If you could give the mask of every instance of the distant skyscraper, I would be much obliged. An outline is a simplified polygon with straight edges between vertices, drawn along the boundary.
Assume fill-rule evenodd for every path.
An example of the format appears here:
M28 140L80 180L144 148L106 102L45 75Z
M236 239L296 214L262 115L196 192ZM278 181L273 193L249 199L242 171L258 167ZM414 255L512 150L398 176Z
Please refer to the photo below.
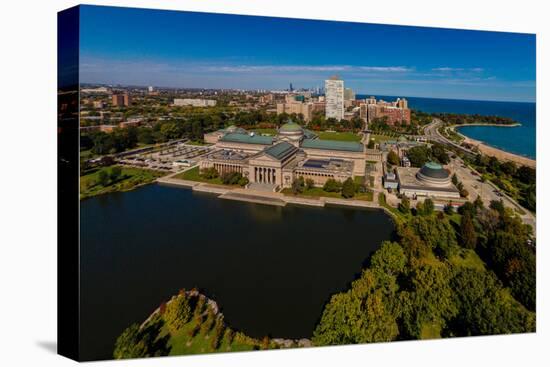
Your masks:
M289 86L289 91L292 92L293 90L293 86L291 82Z
M154 87L153 86L149 86L148 88L148 92L151 93L154 91Z
M355 100L355 94L351 88L345 88L344 91L344 100L348 101L352 101Z
M329 79L325 81L326 112L326 118L334 118L338 120L343 119L344 115L344 81L340 79L336 76L334 76Z

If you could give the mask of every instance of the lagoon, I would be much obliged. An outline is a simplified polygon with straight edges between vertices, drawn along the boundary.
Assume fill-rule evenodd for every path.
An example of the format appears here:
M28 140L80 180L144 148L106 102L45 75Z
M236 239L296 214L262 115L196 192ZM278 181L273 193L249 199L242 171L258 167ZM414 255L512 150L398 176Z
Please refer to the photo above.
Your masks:
M310 338L325 305L333 293L344 291L359 274L370 254L379 247L382 241L393 239L394 226L390 217L380 210L364 210L334 207L319 208L295 206L279 207L220 199L213 195L154 184L133 191L100 196L81 201L81 353L84 360L110 359L116 337L131 323L141 322L157 307L181 289L196 287L219 303L228 325L253 337Z

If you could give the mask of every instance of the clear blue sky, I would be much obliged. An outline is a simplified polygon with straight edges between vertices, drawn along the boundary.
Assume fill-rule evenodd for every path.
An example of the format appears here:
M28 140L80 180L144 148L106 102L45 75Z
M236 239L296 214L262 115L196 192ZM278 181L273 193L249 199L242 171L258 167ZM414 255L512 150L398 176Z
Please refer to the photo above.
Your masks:
M427 97L515 101L534 101L536 93L535 35L497 32L488 32L319 21L106 7L81 6L81 82L144 85L191 88L286 89L291 81L295 88L322 86L325 79L334 74L340 75L348 86L361 94L414 96Z

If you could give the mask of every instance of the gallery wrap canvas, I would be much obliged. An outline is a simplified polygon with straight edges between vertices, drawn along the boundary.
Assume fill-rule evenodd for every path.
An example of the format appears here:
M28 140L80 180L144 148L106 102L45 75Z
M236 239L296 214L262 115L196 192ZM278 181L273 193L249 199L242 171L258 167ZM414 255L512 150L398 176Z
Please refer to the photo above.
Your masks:
M268 350L536 332L536 140L535 35L512 33L82 5L58 12L58 353L83 361Z

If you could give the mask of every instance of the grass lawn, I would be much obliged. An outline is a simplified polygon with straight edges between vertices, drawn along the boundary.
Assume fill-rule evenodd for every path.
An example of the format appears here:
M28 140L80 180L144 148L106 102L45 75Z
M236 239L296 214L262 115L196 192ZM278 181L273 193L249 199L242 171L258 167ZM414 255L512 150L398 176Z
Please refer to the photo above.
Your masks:
M219 185L223 185L223 184L220 178L218 177L214 179L207 179L200 176L200 173L199 166L196 166L184 172L178 174L174 176L174 178L179 179L193 181L201 182Z
M199 321L197 317L193 319L176 332L169 332L165 325L159 337L170 334L170 338L168 343L171 349L169 355L183 355L209 353L239 351L250 351L256 349L260 349L255 344L250 342L239 337L235 337L229 342L227 330L224 331L223 339L215 350L211 344L214 332L213 328L208 331L199 331L193 338L188 334Z
M273 136L277 134L277 130L273 128L255 128L257 129L253 129L252 131L258 134L270 135Z
M362 136L352 132L331 132L325 131L321 132L315 131L315 132L319 137L319 139L326 140L346 141L353 142L360 142L362 137Z
M127 191L132 189L139 185L152 182L157 178L165 175L166 173L158 171L126 167L121 167L122 171L120 177L113 181L109 179L109 182L104 186L99 183L99 171L106 171L109 175L113 166L110 167L106 167L90 170L84 175L80 177L80 198L82 199L111 192L122 191Z
M345 199L340 192L328 192L319 187L315 187L311 189L306 189L303 193L295 195L290 188L283 189L281 192L286 195L293 196L299 196L312 198L327 197L341 199ZM365 193L357 193L352 199L359 200L372 201L373 197L372 191Z
M200 171L199 166L195 166L195 167L183 172L176 175L173 178L192 181L207 183L217 185L222 185L228 187L242 187L239 185L232 185L223 183L220 177L212 179L207 179L201 176L200 175Z
M376 134L371 134L370 136L370 140L373 140L375 143L379 143L384 142L390 140L396 140L399 138L395 136L391 136Z
M199 310L192 308L189 321L185 322L177 329L172 326L170 319L167 319L164 314L155 314L149 322L148 320L149 325L153 325L160 321L162 325L155 338L157 340L167 339L166 345L169 349L169 355L183 355L224 352L245 351L257 350L262 349L263 341L248 336L243 333L234 331L226 324L222 320L223 326L218 342L214 346L213 341L216 336L216 324L219 320L219 315L215 315L206 310L212 311L211 305L206 304ZM277 348L276 344L269 340L263 347L269 349ZM191 301L192 307L196 307L198 301Z

